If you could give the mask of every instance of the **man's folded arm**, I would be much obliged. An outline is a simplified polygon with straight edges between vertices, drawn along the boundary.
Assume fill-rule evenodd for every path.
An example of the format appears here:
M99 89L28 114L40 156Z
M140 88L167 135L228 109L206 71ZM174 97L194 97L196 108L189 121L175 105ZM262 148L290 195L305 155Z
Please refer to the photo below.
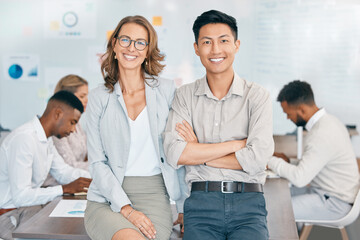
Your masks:
M206 165L211 167L227 169L238 170L242 170L242 167L237 159L235 155L235 153L232 153L227 155L216 159L208 162L207 161Z
M255 175L265 170L266 166L274 151L274 145L272 127L272 104L270 94L265 89L259 88L254 90L249 112L250 114L247 141L246 147L235 152L235 154L237 159L245 172L251 175Z
M232 141L220 143L207 144L201 143L188 143L180 136L176 130L176 124L181 123L185 120L193 127L189 110L186 101L182 95L181 89L176 91L176 93L169 116L164 134L163 135L165 152L169 164L175 168L179 168L183 165L199 165L203 163L224 157L232 153L241 148L242 142L240 141Z

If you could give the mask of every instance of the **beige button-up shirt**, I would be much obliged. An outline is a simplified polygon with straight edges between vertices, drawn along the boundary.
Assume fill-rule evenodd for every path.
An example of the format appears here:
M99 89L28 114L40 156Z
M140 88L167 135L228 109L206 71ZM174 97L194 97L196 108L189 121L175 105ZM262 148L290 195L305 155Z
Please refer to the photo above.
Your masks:
M207 82L206 76L190 84L182 86L177 90L164 134L164 148L168 163L175 168L179 168L178 161L187 143L178 135L175 129L176 123L181 123L182 120L186 120L193 128L198 139L199 143L217 143L235 140L247 139L246 147L240 150L235 153L236 157L243 169L244 170L236 170L215 168L203 165L190 165L186 166L186 180L188 184L195 181L239 181L264 184L266 176L265 170L268 161L272 155L274 150L273 134L272 129L272 105L269 93L263 87L240 78L235 72L233 82L226 96L220 100L215 97L211 91Z

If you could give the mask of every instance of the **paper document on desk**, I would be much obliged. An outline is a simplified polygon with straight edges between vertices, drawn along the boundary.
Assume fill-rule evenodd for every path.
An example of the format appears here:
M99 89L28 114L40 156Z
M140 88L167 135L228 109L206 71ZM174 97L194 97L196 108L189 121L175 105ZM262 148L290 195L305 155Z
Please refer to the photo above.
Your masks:
M62 199L64 200L60 200L56 207L54 209L49 216L50 217L84 217L84 213L86 206L86 204L87 200L66 200Z

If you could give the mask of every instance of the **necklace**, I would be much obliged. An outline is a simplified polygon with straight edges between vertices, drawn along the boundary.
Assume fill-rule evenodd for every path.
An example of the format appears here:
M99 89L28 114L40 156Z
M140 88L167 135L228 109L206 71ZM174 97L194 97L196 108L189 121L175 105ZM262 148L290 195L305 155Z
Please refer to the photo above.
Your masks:
M122 90L123 95L131 95L135 93L145 89L145 86L142 87L134 90L124 90L126 89Z
M132 95L136 93L145 89L145 82L142 82L142 86L138 88L131 90L133 89L126 89L122 81L120 79L119 81L119 85L120 83L121 90L124 96L125 95Z

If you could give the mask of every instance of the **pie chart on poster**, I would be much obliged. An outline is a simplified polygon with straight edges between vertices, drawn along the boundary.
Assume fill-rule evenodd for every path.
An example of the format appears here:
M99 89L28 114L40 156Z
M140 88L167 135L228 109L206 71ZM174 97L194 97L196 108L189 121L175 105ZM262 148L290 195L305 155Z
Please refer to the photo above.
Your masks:
M70 28L75 26L76 25L78 21L78 17L76 13L74 12L66 12L63 16L63 23L65 26Z
M11 65L8 71L10 77L14 79L17 79L21 77L23 73L23 70L21 66L17 64L12 64L14 65Z

